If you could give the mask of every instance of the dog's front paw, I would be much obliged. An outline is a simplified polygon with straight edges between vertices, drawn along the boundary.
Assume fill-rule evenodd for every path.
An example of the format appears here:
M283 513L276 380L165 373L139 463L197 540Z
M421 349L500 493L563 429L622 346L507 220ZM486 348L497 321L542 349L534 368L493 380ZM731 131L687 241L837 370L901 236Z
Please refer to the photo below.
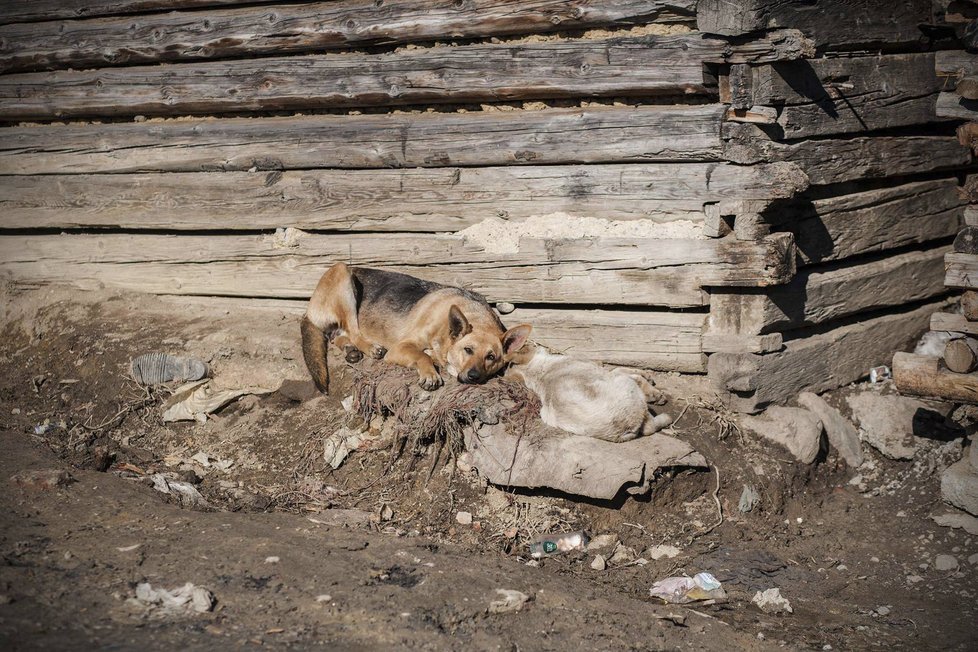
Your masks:
M384 347L376 344L372 344L369 352L371 357L378 360L383 358L387 353L387 349Z
M353 345L348 345L343 348L345 354L345 358L347 362L352 363L356 363L363 359L363 353Z
M422 373L420 376L419 383L422 388L429 391L434 390L442 386L443 382L442 378L436 373L430 373L426 374Z

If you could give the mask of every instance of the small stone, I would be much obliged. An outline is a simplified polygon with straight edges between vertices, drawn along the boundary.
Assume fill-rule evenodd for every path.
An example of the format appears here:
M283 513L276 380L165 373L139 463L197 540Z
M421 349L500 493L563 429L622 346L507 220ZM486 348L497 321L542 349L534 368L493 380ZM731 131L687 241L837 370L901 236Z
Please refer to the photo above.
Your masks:
M329 594L321 594L316 597L316 602L319 603L331 602L333 597Z
M14 408L11 410L11 414L13 415L17 415L21 414L21 410L18 408Z
M924 581L922 577L918 575L911 575L906 577L907 584L915 584Z
M676 546L662 544L650 547L646 550L645 554L653 560L658 560L664 558L673 558L679 555L682 552Z
M945 571L954 570L958 568L958 563L955 557L945 554L940 554L935 557L934 566L937 571Z
M632 548L627 547L620 543L617 544L611 557L607 560L609 565L614 566L618 566L632 562L638 557Z
M907 516L906 512L901 510L902 511L898 511L896 514L897 517L903 518Z
M269 556L264 559L266 564L275 564L280 562L280 557L276 556Z
M23 471L14 475L9 479L12 483L24 488L45 491L53 490L64 487L71 483L74 479L68 472L60 469L40 469L38 470Z
M382 505L379 513L379 517L382 522L390 521L393 517L393 509L386 503Z
M603 571L607 568L607 563L605 558L603 555L597 554L590 564L591 568L597 571Z
M738 510L743 513L749 513L760 504L761 497L757 490L753 487L749 485L744 485L738 504Z
M606 550L614 550L614 549L618 542L618 537L614 534L602 534L591 539L587 545L587 550L590 552L594 552Z
M512 313L515 309L514 304L507 302L500 302L495 305L497 311L501 314L508 314Z
M775 613L782 612L793 613L793 610L788 600L781 595L779 588L773 588L762 591L756 592L752 599L752 603L756 605L766 613Z
M519 591L506 589L496 589L496 593L500 595L498 599L490 602L487 612L491 614L497 614L513 612L517 612L521 610L526 602L529 600L529 596Z
M881 560L877 557L874 556L870 558L870 561L874 563L879 563L880 561Z
M472 460L472 455L467 450L456 457L456 468L463 473L467 473L473 470L474 466Z
M968 560L969 564L974 565L978 565L978 554L974 554L970 556L969 555Z
M462 525L471 525L473 521L473 517L471 513L463 511L459 511L456 515L456 522Z
M891 609L887 606L878 606L874 611L880 616L886 616L891 613Z
M826 645L823 645L822 650L827 652L833 650L833 649L832 645L828 644L824 644Z
M839 564L836 568L837 571L845 571L849 570L847 566L843 564Z

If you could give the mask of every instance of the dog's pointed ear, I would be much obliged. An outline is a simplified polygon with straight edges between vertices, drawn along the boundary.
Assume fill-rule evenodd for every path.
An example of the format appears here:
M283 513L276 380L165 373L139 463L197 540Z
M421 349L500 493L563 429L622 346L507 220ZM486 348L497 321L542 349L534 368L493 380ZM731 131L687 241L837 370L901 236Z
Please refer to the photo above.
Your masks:
M525 324L514 327L505 332L502 338L503 350L505 355L509 356L519 351L527 342L530 334L532 330L532 326Z
M461 337L471 332L472 328L465 316L457 306L453 304L450 308L449 313L449 333L451 341L456 341Z

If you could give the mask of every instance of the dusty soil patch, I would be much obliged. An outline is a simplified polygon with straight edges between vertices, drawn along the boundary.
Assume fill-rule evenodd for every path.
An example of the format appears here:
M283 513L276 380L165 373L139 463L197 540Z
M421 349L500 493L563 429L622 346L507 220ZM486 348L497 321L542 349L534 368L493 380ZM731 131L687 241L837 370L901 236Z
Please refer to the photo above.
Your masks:
M191 302L132 295L48 290L4 296L3 378L0 382L0 501L0 641L6 649L231 647L279 644L357 649L377 646L488 649L625 648L764 649L784 645L802 649L970 649L974 644L978 540L962 531L938 527L928 517L944 511L939 499L939 472L960 454L960 440L925 442L912 462L889 461L864 447L868 462L857 473L824 449L812 466L792 462L788 452L737 432L736 420L709 406L707 386L697 380L663 375L657 383L672 399L665 409L681 417L673 434L695 446L715 467L708 473L679 472L658 478L649 497L597 502L490 487L461 459L435 463L430 448L393 457L391 421L377 418L366 424L343 408L357 370L333 358L335 395L313 398L306 392L295 317L272 308L248 310L233 302ZM220 387L283 387L267 396L245 396L202 423L162 423L160 413L171 388L143 389L125 377L131 357L156 350L195 355L208 362ZM596 571L590 567L594 554L571 554L528 567L526 545L535 534L578 529L611 535L640 556L653 545L675 545L680 555ZM190 582L214 592L215 611L160 620L135 612L128 600L143 581L172 591ZM647 593L656 578L709 570L724 582L730 602L692 609L654 605ZM365 442L334 471L324 458L325 441L344 428L356 431L367 425ZM194 510L151 488L156 472L193 484L211 507ZM67 470L75 481L38 488L9 480L18 473L43 469ZM794 614L765 614L749 602L755 591L776 588L790 601ZM518 590L532 598L517 613L487 614L498 589ZM745 515L736 508L746 484L760 495L758 507ZM957 569L937 570L936 555L953 555Z

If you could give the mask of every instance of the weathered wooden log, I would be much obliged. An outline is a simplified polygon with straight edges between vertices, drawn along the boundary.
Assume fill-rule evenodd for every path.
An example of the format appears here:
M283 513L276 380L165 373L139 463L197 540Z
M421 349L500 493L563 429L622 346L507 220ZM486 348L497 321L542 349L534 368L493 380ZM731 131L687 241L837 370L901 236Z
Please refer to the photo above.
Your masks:
M18 283L68 282L82 286L103 285L152 293L272 297L308 297L323 271L334 262L383 267L436 281L475 289L491 300L524 303L557 303L684 306L705 305L707 298L701 288L710 286L765 285L786 282L794 273L791 235L777 234L755 243L726 239L678 240L624 239L554 240L522 239L517 253L493 253L456 236L375 234L360 235L240 236L86 235L0 236L0 273Z
M953 237L959 231L962 207L966 201L959 195L956 179L917 182L816 200L777 212L767 218L781 223L780 228L794 233L801 262L807 264L837 260L860 254L882 251L908 245Z
M970 120L978 120L978 101L967 99L953 92L943 92L938 95L936 103L936 115L944 118L948 118Z
M814 186L861 179L908 175L960 167L971 163L971 152L953 136L862 136L799 141L783 143L772 140L757 126L727 123L724 127L724 157L733 162L748 164L769 161L789 161L797 164L805 171Z
M238 118L71 125L50 125L5 128L0 143L0 174L45 174L164 171L168 172L340 168L380 168L659 161L720 161L723 152L719 134L723 105L669 105L657 106L559 109L343 116L330 115L255 119ZM942 148L935 148L932 154L940 160Z
M957 373L968 373L975 370L978 365L978 341L973 338L963 337L950 340L945 346L943 358L946 366L951 371Z
M852 265L836 264L821 268L803 269L789 284L760 290L740 290L735 293L717 288L711 292L709 334L730 333L756 335L820 324L863 312L925 300L945 294L942 262L947 246L926 251L906 253Z
M900 0L883 3L871 0L820 0L816 6L808 2L794 2L782 0L700 0L697 7L697 24L700 31L733 36L786 26L801 30L815 40L819 47L851 49L861 46L893 47L919 44L922 35L917 25L931 23L931 0Z
M707 369L701 341L706 314L685 312L588 310L550 308L544 309L518 308L514 312L503 317L508 324L525 323L533 324L533 340L557 352L612 364L695 373L703 373Z
M794 165L783 163L750 167L702 163L694 164L643 164L588 166L530 166L380 170L318 170L262 172L11 176L0 182L0 228L27 228L109 226L137 229L193 230L301 228L315 230L405 231L457 231L489 218L517 219L563 211L577 215L618 219L702 220L702 203L737 197L789 196L807 185L803 174Z
M931 319L930 328L933 331L940 331L960 333L968 335L978 336L978 322L968 320L963 314L939 312L934 314Z
M942 50L935 53L935 71L944 90L953 89L958 81L966 77L978 75L978 55L972 54L962 50Z
M960 306L961 304L963 314L966 320L974 322L978 322L978 292L967 290L962 293L960 300Z
M958 234L955 239L953 245L953 252L974 255L978 255L978 227L969 226L965 226Z
M978 290L978 256L971 254L950 252L945 257L945 286L970 290Z
M66 0L33 0L29 3L18 0L0 0L0 23L8 23L55 20L62 19L79 19L92 17L133 14L148 12L213 7L231 6L243 4L261 4L263 0ZM273 0L264 0L269 5Z
M917 355L909 353L897 352L893 358L893 372L895 388L901 393L958 402L978 403L978 374L957 374L940 369L938 357Z
M978 77L970 76L962 79L958 82L955 88L955 93L961 97L968 100L978 100Z
M469 0L461 4L452 0L386 0L378 4L373 0L333 0L335 1L146 14L65 22L21 23L0 27L0 72L70 68L76 69L146 63L218 59L306 53L370 46L464 38L474 38L662 22L692 21L696 0L617 0L595 4L586 0Z
M785 341L782 351L762 355L715 353L708 357L708 375L727 406L737 411L754 413L773 403L783 403L803 391L821 392L839 387L866 376L871 367L888 363L895 352L910 344L925 330L932 313L947 304L939 302L914 309L886 315L835 328L818 334Z
M164 115L338 108L578 97L708 95L714 92L714 82L704 77L703 61L759 61L784 58L784 39L760 39L737 47L693 33L669 36L510 44L489 44L429 48L385 54L344 54L276 57L215 62L8 75L0 77L0 120L96 116Z
M752 99L754 106L780 106L777 122L781 137L791 139L832 134L853 133L933 122L937 120L935 104L940 85L934 73L934 54L921 53L842 58L827 58L752 67Z
M970 227L978 226L978 206L970 205L965 207L964 214L964 222L966 226L972 226Z

